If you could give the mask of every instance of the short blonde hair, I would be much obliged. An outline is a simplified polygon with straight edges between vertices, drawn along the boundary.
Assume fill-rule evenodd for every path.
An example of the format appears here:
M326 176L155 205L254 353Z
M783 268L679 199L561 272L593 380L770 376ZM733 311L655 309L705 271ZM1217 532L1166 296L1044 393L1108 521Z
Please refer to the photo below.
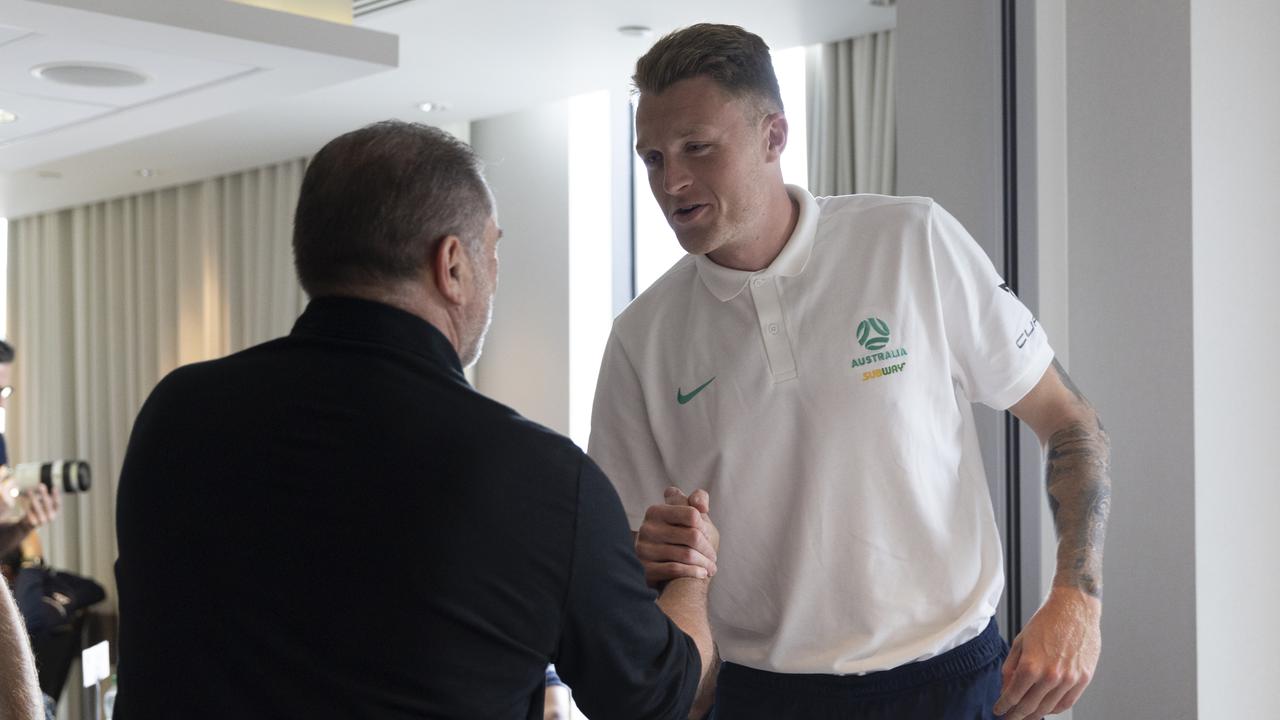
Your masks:
M760 37L737 26L703 23L674 31L659 40L638 60L632 80L638 93L660 94L678 81L706 75L732 95L752 97L766 106L766 112L782 112L783 108L780 90L767 45Z

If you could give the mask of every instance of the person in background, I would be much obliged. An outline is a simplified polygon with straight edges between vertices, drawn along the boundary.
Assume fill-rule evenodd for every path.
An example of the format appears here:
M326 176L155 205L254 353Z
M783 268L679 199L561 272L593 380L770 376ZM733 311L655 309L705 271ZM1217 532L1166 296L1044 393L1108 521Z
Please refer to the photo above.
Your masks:
M636 64L636 147L655 199L687 254L615 320L598 381L588 452L618 487L650 582L657 584L699 572L716 575L710 613L721 657L714 714L717 720L836 717L868 720L1037 719L1071 707L1089 684L1099 657L1103 543L1110 505L1109 440L1092 407L1056 362L1043 330L958 221L931 199L869 195L817 198L783 181L779 163L789 128L766 44L738 26L701 24L662 37ZM1007 649L993 619L1003 587L1002 553L970 407L977 402L1015 414L1037 433L1047 453L1047 491L1059 539L1057 572L1048 599ZM727 546L720 553L691 528L680 488L709 490Z
M117 530L120 617L117 718L377 717L535 720L543 715L546 666L553 662L586 714L604 720L685 718L713 654L706 614L707 576L673 580L659 596L646 586L616 493L604 475L572 442L478 393L462 373L480 354L497 284L499 230L495 203L471 148L436 128L388 120L338 137L318 152L305 173L295 216L294 253L299 279L311 300L289 335L218 360L178 368L157 385L137 416L119 480ZM716 527L703 515L687 518L718 545Z
M4 435L0 432L0 556L7 555L20 545L35 530L53 521L61 510L61 492L56 486L51 491L42 484L16 495L12 482L8 480L9 462ZM15 349L7 342L0 339L0 410L5 410L8 398L15 392L12 383L12 364L15 358Z
M51 492L43 483L19 493L12 483L4 434L0 432L0 559L6 585L5 600L21 618L11 593L24 563L39 560L38 541L31 533L56 519L61 509L61 491L55 485ZM0 410L7 410L7 402L14 392L12 384L12 364L16 355L14 347L6 341L0 339ZM52 717L56 700L40 693L38 680L33 691L40 697L44 708L38 717ZM32 654L30 639L24 628L20 628L20 639L28 657ZM14 693L24 692L22 683L16 679ZM0 636L9 630L0 628ZM11 670L5 669L3 674L7 677Z

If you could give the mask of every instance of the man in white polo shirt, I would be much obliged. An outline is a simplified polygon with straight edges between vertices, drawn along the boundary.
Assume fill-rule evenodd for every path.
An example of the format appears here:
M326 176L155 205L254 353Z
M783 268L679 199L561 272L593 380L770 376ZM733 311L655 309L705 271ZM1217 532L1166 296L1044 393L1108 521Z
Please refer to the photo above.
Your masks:
M712 623L722 660L713 716L720 720L748 718L1035 718L1071 707L1089 683L1099 655L1102 545L1109 506L1108 441L1094 411L1054 360L1045 333L957 220L930 199L865 195L815 199L801 188L783 185L778 160L786 144L787 124L767 48L758 37L733 26L697 25L664 37L637 63L637 151L646 165L653 193L687 254L616 319L598 383L589 451L620 491L651 584L703 571L718 576L711 597ZM1048 450L1047 484L1060 544L1054 590L1009 650L992 621L1003 585L1002 555L971 413L974 401L1012 411L1035 430ZM718 555L699 529L706 513L715 518L723 540ZM696 489L709 491L711 509L700 492L693 512L686 497Z

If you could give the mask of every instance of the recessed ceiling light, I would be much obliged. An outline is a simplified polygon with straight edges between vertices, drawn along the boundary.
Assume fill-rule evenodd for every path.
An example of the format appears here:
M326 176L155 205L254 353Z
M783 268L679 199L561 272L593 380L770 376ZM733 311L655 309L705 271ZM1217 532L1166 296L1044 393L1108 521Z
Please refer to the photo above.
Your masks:
M652 28L642 25L628 25L617 28L617 31L621 34L628 37L636 37L640 38L649 37L653 33Z
M156 171L150 168L137 169L136 173L139 177L148 178L156 175Z
M11 123L17 121L18 117L15 113L6 110L0 109L0 124Z
M419 109L423 112L429 113L434 112L440 112L448 110L449 106L445 103L428 101L420 104Z
M104 88L127 87L145 84L149 79L147 75L137 70L125 66L88 62L55 62L32 67L31 74L38 78L56 83L81 87Z

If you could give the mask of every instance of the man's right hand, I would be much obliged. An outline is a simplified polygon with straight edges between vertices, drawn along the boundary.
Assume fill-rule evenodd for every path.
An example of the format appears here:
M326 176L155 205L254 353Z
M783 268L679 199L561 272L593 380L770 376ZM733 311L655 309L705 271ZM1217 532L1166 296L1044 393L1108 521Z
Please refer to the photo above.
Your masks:
M21 521L23 527L29 532L47 525L57 518L60 511L62 500L60 491L56 487L51 491L42 484L38 484L21 495L25 498L25 511Z
M61 506L61 494L56 488L51 492L42 484L38 484L34 487L18 494L5 467L0 472L0 526L17 528L24 535L53 521L59 513Z
M688 497L678 488L670 487L664 492L665 504L649 506L636 538L636 551L645 571L646 582L652 587L657 587L670 580L681 578L707 578L715 574L719 537L718 531L709 518L709 494L704 490L698 490Z

